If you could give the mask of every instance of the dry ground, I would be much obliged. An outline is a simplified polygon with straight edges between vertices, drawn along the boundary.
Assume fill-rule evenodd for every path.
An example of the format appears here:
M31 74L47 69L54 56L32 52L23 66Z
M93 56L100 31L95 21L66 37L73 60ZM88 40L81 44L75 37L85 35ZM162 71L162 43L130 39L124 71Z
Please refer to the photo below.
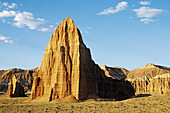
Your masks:
M24 101L28 99L30 97L14 98L6 98L3 93L0 92L0 113L20 113L18 112L26 113L30 112L32 113L37 112L35 113L49 112L53 113L62 112L68 113L72 112L91 113L107 113L111 112L118 113L122 112L125 113L150 113L170 113L170 97L168 97L161 95L156 95L144 97L136 97L129 99L121 101L97 101L74 103L25 103Z

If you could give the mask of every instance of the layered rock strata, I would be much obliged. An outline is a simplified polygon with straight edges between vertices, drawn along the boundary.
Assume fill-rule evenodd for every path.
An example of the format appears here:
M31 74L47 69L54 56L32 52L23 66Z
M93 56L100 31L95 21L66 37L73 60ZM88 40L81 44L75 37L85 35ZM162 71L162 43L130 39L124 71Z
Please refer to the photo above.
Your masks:
M135 93L138 94L165 94L169 91L167 90L170 90L170 75L169 73L167 74L159 75L150 79L146 78L146 77L142 79L129 79L129 80L134 88L135 89Z
M154 64L149 63L139 68L132 70L129 71L127 75L127 79L133 79L147 77L148 78L152 78L158 75L167 74L165 73L170 73L170 68L158 65L154 65Z
M170 76L169 78L170 68L162 66L149 63L137 69L131 70L127 70L123 68L117 67L109 67L104 65L99 67L103 70L104 70L106 76L114 79L121 80L126 78L132 85L135 90L135 93L138 94L164 94L169 90L170 84L170 80L169 82ZM126 77L127 75L127 79Z
M93 98L104 97L108 98L113 97L118 97L121 99L127 98L133 95L134 93L132 86L128 83L127 85L125 81L116 81L111 78L106 77L103 71L99 67L99 66L95 64L91 57L90 51L85 45L82 40L82 38L79 30L74 23L72 19L68 17L68 18L61 23L60 24L52 35L49 43L46 48L43 58L40 70L35 76L34 78L32 90L31 99L35 101L56 101L64 99L73 100L81 100L89 98ZM131 90L128 90L129 86ZM116 94L122 94L122 96ZM118 90L116 89L121 88Z
M25 95L23 86L18 82L15 75L13 75L13 76L9 83L8 89L6 95L8 97L24 97Z
M31 91L33 81L33 77L36 71L37 72L39 71L39 67L37 67L37 68L29 70L17 69L17 68L6 70L0 70L0 91L7 91L9 82L11 81L13 75L15 75L18 82L19 80L20 82L20 83L24 88L24 92L28 92Z

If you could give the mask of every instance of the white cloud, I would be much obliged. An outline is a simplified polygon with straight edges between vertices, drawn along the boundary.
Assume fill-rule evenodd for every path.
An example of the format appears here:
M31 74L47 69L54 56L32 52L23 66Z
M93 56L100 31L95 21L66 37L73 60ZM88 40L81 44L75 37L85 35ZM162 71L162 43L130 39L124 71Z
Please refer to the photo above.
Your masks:
M152 22L156 22L156 20L152 19L154 17L164 13L165 11L162 9L156 9L148 7L143 6L145 7L141 7L138 9L133 9L134 13L135 11L137 15L140 19L141 17L140 21L145 23L146 24Z
M16 3L12 3L10 6L8 2L3 2L1 5L6 7L6 9L13 9L17 7L17 4Z
M10 43L10 44L14 43L14 40L12 40L8 37L3 37L5 36L0 35L0 41L2 41L6 43Z
M37 29L39 31L48 31L53 30L53 26L46 27L40 26L46 23L47 21L45 19L39 18L35 18L32 13L25 11L22 12L18 11L10 10L10 11L6 9L11 9L17 7L17 4L13 3L10 6L8 2L3 2L5 3L0 3L1 7L2 5L8 8L3 8L7 10L0 11L0 17L2 21L2 23L6 23L11 24L19 28L28 27L30 29ZM5 22L7 21L3 18L10 18L8 17L12 17L13 20L10 22Z
M137 16L140 17L151 18L158 15L162 14L164 11L163 9L155 9L148 7L144 7L146 6L142 7L138 8L140 9L135 9L132 11L136 12Z
M146 24L150 23L151 22L155 22L157 21L152 19L146 18L142 19L140 19L140 21L145 23Z
M36 19L34 18L32 13L28 12L23 11L25 12L22 13L20 12L16 14L16 15L14 19L15 22L12 24L15 26L21 28L26 26L30 28L28 29L37 29L39 25L44 24L45 24L46 21L44 19L38 18Z
M93 28L92 27L88 27L90 26L86 27L85 33L88 34L92 33L89 31Z
M86 30L85 33L87 34L89 34L92 33Z
M8 6L8 8L12 8L13 9L17 7L17 4L16 3L12 3L12 4Z
M140 4L143 5L150 5L151 1L141 1Z
M123 1L119 3L118 4L115 8L114 10L113 7L108 8L104 10L104 11L97 14L98 15L104 15L113 14L126 9L128 7L128 3L124 1Z
M2 10L4 11L0 12L0 18L9 17L11 17L16 16L16 12L14 11L10 11Z
M43 31L41 32L50 31L54 30L54 26L52 25L48 26L50 27L42 27L37 30L39 31Z
M8 6L8 2L4 2L3 4L2 2L2 5L7 7Z

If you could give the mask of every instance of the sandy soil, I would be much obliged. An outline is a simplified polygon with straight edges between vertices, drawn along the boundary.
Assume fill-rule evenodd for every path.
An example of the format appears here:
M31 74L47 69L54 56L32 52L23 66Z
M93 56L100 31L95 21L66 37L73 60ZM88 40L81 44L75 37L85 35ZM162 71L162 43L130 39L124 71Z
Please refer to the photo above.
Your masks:
M149 95L134 97L126 100L120 101L109 101L111 100L105 101L101 100L97 101L90 101L75 103L52 103L54 102L48 103L36 103L24 102L29 99L29 95L28 97L16 98L6 98L4 93L2 92L0 92L0 113L41 113L45 112L56 113L60 112L65 113L75 112L88 113L106 113L113 112L134 113L145 113L143 112L150 113L170 113L170 97L165 96L161 95L155 95L149 96Z

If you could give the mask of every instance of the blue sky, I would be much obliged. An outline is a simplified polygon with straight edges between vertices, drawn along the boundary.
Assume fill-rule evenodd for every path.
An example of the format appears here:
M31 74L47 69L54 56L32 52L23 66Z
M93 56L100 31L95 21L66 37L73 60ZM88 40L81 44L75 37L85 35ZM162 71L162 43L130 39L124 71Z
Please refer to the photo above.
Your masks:
M54 30L62 20L67 18L68 16L72 18L82 34L85 45L90 48L93 60L100 65L117 66L129 69L134 69L146 64L151 63L162 65L170 67L170 54L169 50L170 46L169 41L170 43L170 1L168 0L97 0L99 1L91 0L0 0L0 69L20 68L27 69L34 68L41 65L43 54Z

